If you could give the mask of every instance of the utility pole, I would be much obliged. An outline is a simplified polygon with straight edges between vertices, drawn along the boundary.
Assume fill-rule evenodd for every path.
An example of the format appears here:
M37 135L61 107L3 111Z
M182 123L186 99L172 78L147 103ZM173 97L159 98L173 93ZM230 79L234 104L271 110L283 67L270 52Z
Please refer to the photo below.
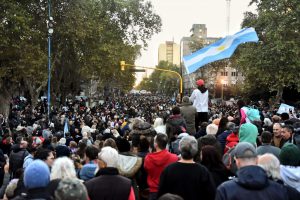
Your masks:
M51 0L48 0L48 15L49 19L47 20L48 36L48 90L47 99L48 107L47 105L48 119L50 123L50 118L51 100L51 92L50 88L51 80L51 37L53 33L53 17L51 15Z
M230 24L230 4L231 0L226 0L226 36L230 35L229 34Z

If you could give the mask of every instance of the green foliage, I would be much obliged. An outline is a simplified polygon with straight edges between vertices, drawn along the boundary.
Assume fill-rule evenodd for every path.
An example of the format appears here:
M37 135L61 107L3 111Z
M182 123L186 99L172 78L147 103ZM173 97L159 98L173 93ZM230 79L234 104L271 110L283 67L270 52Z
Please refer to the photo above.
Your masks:
M246 89L249 90L266 89L270 91L278 91L278 99L282 93L282 89L285 87L291 87L296 86L300 92L299 74L300 66L300 5L299 0L253 0L251 4L257 4L257 14L246 12L242 27L254 27L258 33L259 39L259 43L255 44L245 44L240 48L238 62L241 68L245 72L246 78Z
M154 70L155 71L151 74L149 78L144 78L137 88L137 89L151 91L152 93L156 93L165 94L170 96L174 94L175 93L179 93L179 81L178 77L174 74L173 73ZM161 61L158 65L157 67L163 69L175 71L179 73L180 69L177 65L173 65L165 61Z
M51 55L52 64L51 72L52 76L51 83L52 95L64 97L69 94L75 95L80 91L81 85L93 79L98 80L100 86L118 87L127 90L134 84L135 78L129 71L120 72L119 61L124 60L129 63L133 63L143 47L147 46L147 42L153 34L158 33L161 27L160 17L153 12L153 7L148 1L124 0L51 0L51 10L54 21L54 32L51 38L52 42ZM1 42L0 47L0 89L10 87L17 87L21 82L24 92L28 90L33 98L42 90L46 91L47 79L47 55L48 51L47 36L48 0L35 1L31 0L13 1L0 0L1 9L0 18ZM10 95L15 94L12 89Z

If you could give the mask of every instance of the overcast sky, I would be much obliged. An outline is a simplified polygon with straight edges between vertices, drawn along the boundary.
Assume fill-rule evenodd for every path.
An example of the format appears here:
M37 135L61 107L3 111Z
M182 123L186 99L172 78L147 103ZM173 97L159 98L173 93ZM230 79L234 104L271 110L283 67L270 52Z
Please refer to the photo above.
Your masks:
M153 36L146 51L142 51L142 56L136 61L136 65L147 66L155 66L158 62L158 50L159 44L174 40L178 45L182 37L191 35L190 30L193 24L206 24L208 37L224 37L226 34L226 0L149 0L152 2L155 12L162 18L162 31ZM231 0L230 13L230 27L229 34L233 34L239 30L240 30L244 12L249 10L254 11L253 7L249 8L248 5L251 0Z

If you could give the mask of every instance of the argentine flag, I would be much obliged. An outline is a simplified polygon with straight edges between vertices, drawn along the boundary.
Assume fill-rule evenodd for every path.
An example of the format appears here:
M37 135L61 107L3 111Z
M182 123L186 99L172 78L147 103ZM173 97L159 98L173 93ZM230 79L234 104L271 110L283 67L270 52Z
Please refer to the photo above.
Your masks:
M258 42L258 37L256 33L254 28L245 28L233 35L226 36L226 37L221 39L216 42L197 51L189 55L183 57L184 64L186 68L187 74L193 73L194 72L201 67L211 62L217 61L223 59L231 57L235 50L240 44L248 42Z
M69 125L68 127L69 121L67 117L65 118L64 131L64 137L65 139L65 134L68 133L69 133Z

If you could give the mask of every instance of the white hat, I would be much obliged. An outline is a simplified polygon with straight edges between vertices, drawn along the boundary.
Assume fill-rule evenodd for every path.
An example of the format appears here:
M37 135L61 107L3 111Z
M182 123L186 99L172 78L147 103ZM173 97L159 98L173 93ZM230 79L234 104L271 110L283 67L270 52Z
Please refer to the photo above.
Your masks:
M118 154L117 150L109 146L102 148L100 153L98 154L98 158L106 163L107 167L117 167L118 163Z
M66 143L66 139L65 138L61 138L58 143L62 145L65 145Z
M20 125L18 125L16 129L16 131L20 131L26 128Z

